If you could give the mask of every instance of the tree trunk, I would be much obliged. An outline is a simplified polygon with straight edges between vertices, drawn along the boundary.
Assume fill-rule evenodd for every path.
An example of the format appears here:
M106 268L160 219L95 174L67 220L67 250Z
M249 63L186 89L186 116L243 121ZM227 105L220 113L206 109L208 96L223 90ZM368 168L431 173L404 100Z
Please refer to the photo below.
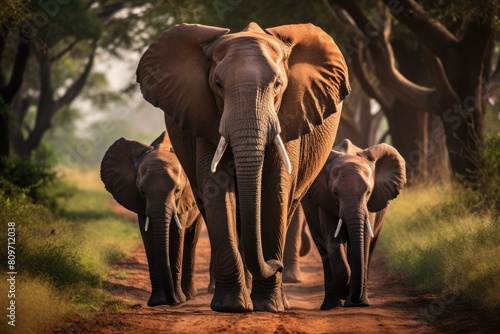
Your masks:
M22 85L25 70L29 55L30 45L30 40L20 36L23 40L18 43L17 51L9 82L4 86L4 82L0 82L0 157L9 156L11 143L10 142L10 104L11 104ZM5 45L5 37L0 37L0 72L1 70L1 62ZM3 73L1 73L1 77L3 78Z

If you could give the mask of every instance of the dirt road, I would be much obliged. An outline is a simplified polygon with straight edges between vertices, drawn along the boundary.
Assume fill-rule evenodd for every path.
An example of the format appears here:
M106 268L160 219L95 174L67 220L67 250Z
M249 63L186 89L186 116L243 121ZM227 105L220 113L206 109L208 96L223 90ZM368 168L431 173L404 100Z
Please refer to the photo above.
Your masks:
M232 314L212 312L209 307L212 295L207 294L209 257L210 248L206 230L204 230L198 244L196 271L198 294L195 299L182 305L171 307L165 306L150 308L146 306L149 295L149 282L146 257L142 245L138 245L137 251L124 262L116 266L116 271L126 271L125 279L113 278L111 292L131 307L126 313L99 312L89 320L62 325L57 332L62 333L156 333L160 332L179 333L354 333L494 333L496 325L476 311L471 310L465 303L455 296L441 296L420 293L405 281L404 277L387 273L384 256L378 254L375 258L371 269L369 290L372 306L365 308L352 308L318 311L323 297L323 285L322 270L319 256L315 248L302 260L303 282L298 284L285 284L285 291L292 307L284 313L278 314L257 312L244 314Z

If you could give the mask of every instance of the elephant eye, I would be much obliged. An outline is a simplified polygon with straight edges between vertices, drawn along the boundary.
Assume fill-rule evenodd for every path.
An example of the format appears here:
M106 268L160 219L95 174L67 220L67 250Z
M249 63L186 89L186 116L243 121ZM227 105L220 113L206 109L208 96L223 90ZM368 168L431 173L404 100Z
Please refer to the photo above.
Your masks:
M139 191L141 196L144 198L146 197L145 193L144 192L141 188Z
M218 88L222 90L223 88L223 86L220 80L221 79L216 79L215 84L217 87Z
M180 187L177 187L175 190L175 194L181 193L179 192L181 191Z
M275 83L274 88L277 89L282 85L282 82L280 78L278 78Z

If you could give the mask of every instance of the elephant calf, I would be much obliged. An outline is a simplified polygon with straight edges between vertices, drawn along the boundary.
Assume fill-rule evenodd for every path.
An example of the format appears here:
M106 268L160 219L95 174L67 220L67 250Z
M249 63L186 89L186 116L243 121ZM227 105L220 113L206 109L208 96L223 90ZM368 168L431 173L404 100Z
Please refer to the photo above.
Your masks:
M324 167L310 188L302 202L311 234L322 258L324 271L325 297L320 309L325 310L342 306L342 300L346 300L344 306L369 306L367 291L368 273L371 256L383 226L384 218L389 202L401 192L406 182L405 162L397 150L386 144L379 144L363 150L357 147L346 139L333 148Z
M106 188L121 205L138 214L139 225L147 256L152 290L148 306L176 304L184 302L196 294L193 278L195 259L195 248L203 221L188 180L172 148L168 135L164 131L150 146L142 143L121 138L111 145L105 154L101 164L101 178Z

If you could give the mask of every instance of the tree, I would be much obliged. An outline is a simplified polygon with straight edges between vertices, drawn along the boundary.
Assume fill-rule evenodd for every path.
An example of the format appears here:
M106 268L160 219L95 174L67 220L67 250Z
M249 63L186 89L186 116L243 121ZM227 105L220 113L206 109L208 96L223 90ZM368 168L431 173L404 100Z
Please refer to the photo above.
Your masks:
M8 69L14 64L11 83L5 84L0 81L0 87L3 99L4 105L0 120L2 128L11 131L2 131L0 146L4 155L8 153L10 145L17 154L28 155L39 146L45 133L53 126L53 120L59 112L68 109L85 85L91 73L95 57L99 53L108 53L119 58L121 50L139 51L161 31L178 20L196 13L190 6L180 7L176 1L158 4L154 1L124 0L111 1L73 0L69 3L57 0L35 1L20 1L10 0L16 13L24 7L31 15L21 15L16 24L10 25L0 37L0 70ZM1 71L0 78L4 78L5 74Z
M500 5L494 1L473 2L460 1L468 7L454 6L451 1L442 1L437 4L425 1L420 5L412 0L384 0L385 8L368 16L356 2L347 0L329 0L330 4L339 6L348 13L356 27L362 32L361 47L350 45L351 51L357 53L366 49L372 63L371 70L386 91L400 101L420 112L424 111L437 116L441 120L443 132L438 130L431 134L429 145L445 142L451 167L454 173L467 179L473 179L480 166L480 156L484 138L484 107L485 89L492 78L491 64L493 51L494 25ZM393 25L387 11L391 13L400 23L413 33L425 56L425 68L430 76L431 82L419 84L406 78L396 66L404 61L396 57L390 38ZM464 15L455 15L459 12ZM431 16L430 11L436 15ZM423 8L424 4L428 11Z
M6 74L0 70L0 157L8 156L10 152L9 137L10 132L9 125L9 117L8 107L12 102L16 94L21 86L24 72L29 55L29 40L25 43L18 45L15 58L12 62L13 66L8 81L6 78ZM24 1L20 0L10 0L5 2L4 6L0 10L0 65L2 64L3 56L6 45L6 37L10 31L17 28L23 20L28 19L32 14L30 10L23 6ZM20 8L14 11L13 8Z

